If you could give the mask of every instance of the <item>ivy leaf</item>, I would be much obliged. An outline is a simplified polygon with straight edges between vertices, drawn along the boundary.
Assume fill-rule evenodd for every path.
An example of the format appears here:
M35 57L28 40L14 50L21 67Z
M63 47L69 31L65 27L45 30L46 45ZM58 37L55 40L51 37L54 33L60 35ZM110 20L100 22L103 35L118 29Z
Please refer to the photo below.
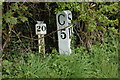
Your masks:
M6 12L3 17L9 17L13 16L13 12L11 12L10 10Z
M23 16L19 16L18 18L23 22L27 21L29 19Z
M15 24L17 24L17 18L13 17L8 17L6 18L5 19L6 23Z
M11 7L13 8L11 10L17 11L15 10L19 9L18 4L19 3L14 3L14 5L13 3Z
M17 24L17 18L13 17L9 18L12 20L10 20L11 24Z
M88 26L88 31L89 29L92 33L96 28L96 25L90 24Z
M97 29L104 31L106 31L106 29L105 28L101 26L97 26Z
M109 27L108 29L116 33L118 33L118 29L115 29L115 27Z

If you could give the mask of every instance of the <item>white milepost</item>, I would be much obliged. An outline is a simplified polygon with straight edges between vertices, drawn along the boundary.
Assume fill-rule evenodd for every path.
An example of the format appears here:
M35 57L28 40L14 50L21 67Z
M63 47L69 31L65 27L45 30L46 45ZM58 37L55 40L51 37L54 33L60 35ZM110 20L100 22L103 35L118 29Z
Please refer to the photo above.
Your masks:
M56 15L57 23L57 30L61 29L62 30L58 31L58 38L59 52L61 54L70 54L71 52L70 43L71 45L71 37L72 27L68 27L67 26L70 26L71 25L72 15L71 11L67 10L66 10L62 12L60 12ZM67 27L66 29L65 26L66 27ZM64 27L65 29L63 29Z
M45 53L45 49L44 36L46 33L47 28L45 23L42 21L37 21L37 25L36 23L35 28L36 35L38 35L38 40L39 50L39 54L41 52ZM41 39L39 38L44 37Z

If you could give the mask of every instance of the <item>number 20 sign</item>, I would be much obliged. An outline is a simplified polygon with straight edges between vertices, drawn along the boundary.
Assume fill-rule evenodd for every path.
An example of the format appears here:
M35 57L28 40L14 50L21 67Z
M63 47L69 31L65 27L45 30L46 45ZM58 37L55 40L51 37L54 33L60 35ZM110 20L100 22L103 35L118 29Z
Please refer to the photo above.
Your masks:
M35 27L37 28L35 28L36 30L36 34L38 35L42 34L46 34L46 24L43 23L38 21Z
M72 28L68 28L70 27L66 28L64 27L70 26L72 18L72 15L71 11L68 10L64 10L66 11L60 12L56 15L57 23L57 30L61 29L62 30L58 31L58 38L59 52L61 54L70 54L71 52L70 46L71 40L70 36L71 37ZM66 29L63 29L64 28Z

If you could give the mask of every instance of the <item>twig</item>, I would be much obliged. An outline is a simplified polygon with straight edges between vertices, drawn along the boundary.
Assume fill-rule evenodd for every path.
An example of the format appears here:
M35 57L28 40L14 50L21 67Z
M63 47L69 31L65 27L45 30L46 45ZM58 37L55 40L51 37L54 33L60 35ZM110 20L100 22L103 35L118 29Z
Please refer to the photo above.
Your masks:
M76 27L72 25L68 26L67 26L58 30L52 32L48 34L43 37L35 39L33 39L29 37L25 36L20 36L22 37L33 40L38 40L49 36L57 32L58 31L63 30L61 29L65 29L71 27Z

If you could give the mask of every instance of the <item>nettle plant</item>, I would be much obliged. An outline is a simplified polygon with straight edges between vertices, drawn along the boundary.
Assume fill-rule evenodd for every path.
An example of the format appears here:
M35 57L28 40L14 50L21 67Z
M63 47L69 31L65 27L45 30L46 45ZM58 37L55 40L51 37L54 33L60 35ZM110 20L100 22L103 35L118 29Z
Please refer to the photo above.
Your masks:
M3 18L5 22L11 24L15 24L27 21L28 20L26 16L31 14L28 12L26 11L28 11L28 7L23 4L25 3L21 4L16 2L17 3L11 3L11 5L9 5L9 10L6 10L6 13L3 14ZM5 10L4 8L3 12Z
M26 17L31 16L33 15L29 13L28 8L29 7L25 6L25 3L22 3L16 2L14 3L3 3L4 5L2 6L7 5L9 5L7 7L3 9L3 16L2 14L3 18L3 23L2 27L3 39L4 44L3 45L3 49L4 49L8 41L9 43L10 39L10 38L12 34L13 33L17 35L13 29L16 25L22 23L29 20L28 19L28 18Z

